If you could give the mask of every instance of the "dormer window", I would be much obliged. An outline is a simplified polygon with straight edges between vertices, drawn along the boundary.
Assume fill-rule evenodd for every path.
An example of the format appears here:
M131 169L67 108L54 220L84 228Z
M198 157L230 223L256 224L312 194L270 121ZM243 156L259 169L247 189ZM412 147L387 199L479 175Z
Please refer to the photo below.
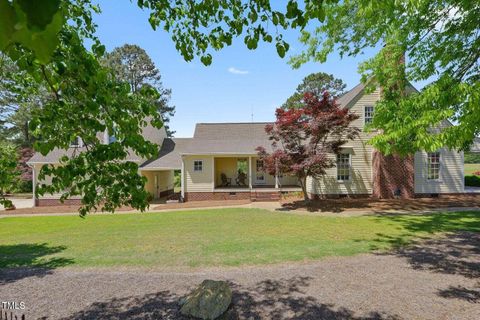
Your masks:
M71 142L70 147L80 147L82 146L82 142L80 138L81 137L75 137L75 139Z
M116 134L116 130L117 131L115 126L114 125L112 132L108 136L108 144L110 144L118 141Z
M374 106L365 106L364 111L364 122L365 124L369 124L373 121L374 111Z

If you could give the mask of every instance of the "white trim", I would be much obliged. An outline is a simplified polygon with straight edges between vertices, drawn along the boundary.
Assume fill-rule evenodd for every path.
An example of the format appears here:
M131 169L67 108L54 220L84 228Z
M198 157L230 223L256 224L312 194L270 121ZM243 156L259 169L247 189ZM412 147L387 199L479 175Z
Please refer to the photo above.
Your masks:
M143 168L145 167L140 167L140 170L145 171L166 171L177 170L181 170L181 166L180 168L166 167L151 167Z

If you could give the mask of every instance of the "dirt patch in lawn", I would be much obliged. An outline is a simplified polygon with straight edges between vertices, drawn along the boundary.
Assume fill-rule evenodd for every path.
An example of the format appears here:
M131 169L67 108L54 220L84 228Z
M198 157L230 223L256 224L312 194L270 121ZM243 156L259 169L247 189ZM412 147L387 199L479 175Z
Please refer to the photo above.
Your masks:
M40 214L38 215L46 214L50 214L73 213L77 213L80 207L81 206L75 205L60 205L58 206L32 207L33 208L19 208L14 210L6 211L0 211L0 215L13 215L11 216L20 215L25 215ZM133 209L129 207L123 207L116 210L120 212L130 211Z
M432 198L400 199L380 199L364 198L360 199L349 198L313 200L308 203L300 199L284 199L281 203L282 209L286 211L293 210L301 210L313 212L332 212L355 211L370 212L374 213L378 212L399 211L421 211L446 208L480 208L480 194L474 194L470 195L443 195L438 197Z
M190 201L183 203L169 203L163 204L156 206L152 206L152 210L172 210L178 209L201 208L217 207L232 206L238 206L248 204L252 202L249 200L217 200L215 201Z
M180 203L150 204L150 208L149 211L170 210L200 208L221 207L239 206L251 203L249 200L229 200L227 201L193 201L184 203ZM9 211L0 211L0 215L17 215L48 214L77 213L80 206L76 205L62 205L58 206L51 206L28 208L21 208ZM135 211L130 207L122 207L116 211L122 212Z

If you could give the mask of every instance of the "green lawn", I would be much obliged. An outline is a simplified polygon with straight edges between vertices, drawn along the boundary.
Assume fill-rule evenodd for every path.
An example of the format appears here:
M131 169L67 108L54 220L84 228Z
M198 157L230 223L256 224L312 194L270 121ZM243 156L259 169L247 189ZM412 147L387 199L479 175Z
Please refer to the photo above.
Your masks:
M323 217L270 212L262 210L241 208L150 214L140 214L92 216L82 219L76 216L18 217L0 219L0 267L36 266L51 268L63 266L155 266L164 267L187 266L206 266L262 264L309 259L317 259L328 256L345 256L392 248L394 246L406 244L414 238L461 230L480 232L480 212L470 212L427 215L368 216L348 217Z
M480 164L464 164L465 175L471 175L475 172L476 172L480 171Z

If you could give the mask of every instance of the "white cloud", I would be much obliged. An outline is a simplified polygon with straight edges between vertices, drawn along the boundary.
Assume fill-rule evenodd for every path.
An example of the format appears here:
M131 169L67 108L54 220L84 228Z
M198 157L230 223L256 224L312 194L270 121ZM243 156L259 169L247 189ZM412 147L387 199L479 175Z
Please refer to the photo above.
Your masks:
M233 74L241 75L245 75L249 73L249 71L245 70L241 70L234 67L231 67L227 69L228 71L229 72Z

